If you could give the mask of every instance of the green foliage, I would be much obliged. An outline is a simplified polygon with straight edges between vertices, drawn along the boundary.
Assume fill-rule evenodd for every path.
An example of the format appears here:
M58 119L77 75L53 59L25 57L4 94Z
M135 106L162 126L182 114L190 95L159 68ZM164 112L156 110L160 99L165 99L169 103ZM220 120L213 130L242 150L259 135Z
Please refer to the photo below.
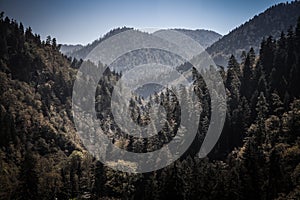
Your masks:
M84 148L76 133L71 112L71 99L72 87L76 72L82 61L68 59L60 53L55 38L48 37L45 43L41 42L39 36L33 34L30 27L24 30L24 26L1 16L0 22L0 94L0 199L173 199L299 199L300 169L300 121L299 58L300 18L295 31L291 29L287 35L281 34L280 39L275 40L270 37L262 42L260 54L256 56L253 49L243 55L244 59L240 65L233 55L230 59L227 71L221 70L228 96L226 121L220 140L208 158L198 159L197 153L206 134L210 120L210 97L205 82L197 72L193 71L193 83L190 90L182 88L177 91L172 88L166 88L162 91L153 95L150 99L165 109L166 119L161 121L162 130L149 139L141 139L130 137L119 129L115 123L110 108L110 103L113 87L122 75L106 69L105 76L99 81L95 96L97 116L101 126L114 145L129 151L138 152L155 151L173 139L178 140L190 131L190 127L185 127L177 134L180 121L180 113L178 98L186 102L190 111L198 107L203 108L200 116L198 133L191 146L179 160L165 168L151 173L141 174L130 174L114 171L96 160ZM139 125L149 125L156 131L149 113L151 105L142 98L133 95L130 104L131 118ZM134 169L138 167L136 163L112 159L111 165L125 165ZM155 161L167 160L171 154L166 150ZM187 95L194 91L200 100L188 100ZM118 29L109 34L114 34L124 29Z
M211 54L217 64L221 65L226 66L226 62L232 54L237 58L239 58L243 50L248 50L252 47L257 54L260 48L260 44L263 39L271 35L275 38L279 38L282 31L286 32L291 26L295 27L299 16L300 5L300 1L293 1L291 2L282 3L273 6L262 13L253 17L253 18L236 28L209 47L207 49L208 53Z

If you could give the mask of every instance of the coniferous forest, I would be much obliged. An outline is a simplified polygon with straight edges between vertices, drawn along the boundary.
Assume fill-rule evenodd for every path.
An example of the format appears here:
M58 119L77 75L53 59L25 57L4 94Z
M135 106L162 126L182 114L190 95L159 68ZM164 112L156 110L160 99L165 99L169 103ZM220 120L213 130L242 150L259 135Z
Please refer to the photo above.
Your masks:
M261 41L259 52L251 48L241 53L241 57L230 56L227 66L218 68L226 88L227 102L226 120L220 139L208 156L200 160L198 153L209 123L209 94L203 78L194 72L192 88L202 102L188 102L192 109L195 104L200 104L204 111L200 117L199 130L192 144L181 158L165 168L153 172L132 174L113 170L99 162L86 150L75 129L71 108L72 104L72 90L77 71L83 61L62 54L56 40L50 36L44 41L28 27L24 27L21 22L14 21L1 12L0 25L0 163L0 199L150 199L208 199L248 200L259 199L300 199L300 24L300 20L287 31L282 31L280 38L266 37ZM145 152L160 148L175 137L179 118L178 104L175 94L168 88L151 96L151 100L161 104L167 112L167 121L157 137L148 140L129 137L118 130L114 123L109 106L113 87L123 74L107 69L103 78L99 81L96 94L97 117L114 144L120 148L135 152ZM130 105L132 117L138 124L149 124L149 107L140 96L131 98ZM184 97L189 91L183 88L179 93ZM161 159L168 156L166 152ZM128 163L129 168L135 166Z

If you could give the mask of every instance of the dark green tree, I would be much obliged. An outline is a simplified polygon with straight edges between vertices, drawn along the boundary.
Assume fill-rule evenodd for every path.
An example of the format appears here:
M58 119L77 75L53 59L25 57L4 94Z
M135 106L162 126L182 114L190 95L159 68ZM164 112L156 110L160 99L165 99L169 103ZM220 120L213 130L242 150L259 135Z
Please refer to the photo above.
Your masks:
M49 45L50 47L51 43L51 36L49 34L46 38L46 45Z
M52 41L52 46L55 50L57 47L57 45L56 38L53 38Z
M21 183L19 192L21 193L18 196L22 199L26 200L29 199L39 199L38 194L38 175L36 171L36 159L32 151L28 150L26 151L24 160L21 166L20 175L20 179Z
M93 187L93 193L95 194L96 198L98 198L102 197L106 195L105 190L105 185L106 179L105 174L104 167L102 163L98 161L99 162L96 162L95 172L94 173L95 181Z

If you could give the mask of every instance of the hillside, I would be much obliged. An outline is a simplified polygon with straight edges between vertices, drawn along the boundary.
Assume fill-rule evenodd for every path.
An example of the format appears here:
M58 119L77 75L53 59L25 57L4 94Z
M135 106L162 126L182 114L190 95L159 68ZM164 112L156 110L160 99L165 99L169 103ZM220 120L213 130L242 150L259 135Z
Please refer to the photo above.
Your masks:
M78 45L80 44L76 45L72 45L62 44L60 48L60 52L66 55L78 50L84 46L82 45Z
M58 194L52 193L62 183L58 178L63 170L68 174L73 159L77 156L75 152L84 154L84 149L78 136L72 121L71 106L71 97L73 80L77 70L70 68L71 62L67 58L60 53L54 39L53 40L41 41L39 35L33 34L30 27L25 30L22 24L7 18L0 18L0 43L1 47L0 62L0 154L0 199L41 199L45 199Z
M204 48L206 48L210 46L217 41L223 36L213 31L200 29L195 30L183 29L173 29L175 30L185 34L190 37L196 41Z
M123 31L130 30L132 30L132 28L122 27L124 28L119 28L111 30L111 31L106 34L101 38L83 47L73 51L68 51L64 53L65 46L62 46L63 50L62 53L75 58L78 60L80 59L84 59L99 43L108 38ZM181 32L187 35L196 41L200 44L205 48L209 46L218 40L221 36L221 35L215 32L206 30L198 30L178 29L172 29Z
M226 66L229 58L232 53L239 61L242 51L248 51L252 46L257 54L260 47L261 41L269 36L273 36L273 38L279 38L282 31L287 32L290 27L295 27L298 17L300 14L300 1L295 1L291 3L282 3L271 7L264 12L254 17L250 20L242 25L233 30L228 34L224 36L218 41L213 44L207 48L207 52L211 54L217 64L227 67Z
M152 105L157 104L164 108L166 115L161 121L162 130L151 129L154 136L148 138L134 137L121 130L113 119L111 100L114 87L123 74L107 70L98 82L96 92L91 94L95 101L95 109L99 125L112 142L110 144L127 151L138 153L151 152L161 148L172 140L184 143L184 137L191 133L188 125L179 132L178 127L183 117L198 120L192 112L199 111L199 125L196 136L187 150L178 160L166 167L156 171L141 174L116 171L104 165L89 153L83 145L75 128L71 106L73 86L80 62L70 60L60 52L55 39L49 38L42 42L39 35L32 33L31 27L24 30L23 24L7 18L0 17L0 173L0 199L38 200L43 199L102 199L106 200L127 199L147 199L151 200L170 199L222 199L226 200L239 199L249 200L258 199L282 200L287 199L300 199L300 89L299 84L300 68L300 17L295 28L283 34L276 40L270 37L263 41L257 56L252 49L246 53L243 63L239 63L234 56L230 57L227 70L220 68L227 95L227 105L218 105L218 109L226 109L226 119L220 140L208 156L202 159L198 158L198 152L209 126L211 117L210 110L211 98L205 82L198 72L194 70L191 87L178 89L168 88L159 93L152 94L148 102L138 96L132 95L129 107L118 106L120 112L130 112L130 117L137 125L144 126L151 123L150 109ZM167 148L157 157L153 157L148 160L156 164L167 160L172 156ZM111 163L135 169L140 167L135 163L110 157ZM80 126L84 127L87 133L92 133L89 118L82 118ZM186 102L187 116L181 113L179 97ZM138 62L147 61L142 53L137 55ZM82 76L82 82L95 81L88 77ZM141 87L136 89L143 95L149 96ZM192 91L198 98L186 98ZM211 76L210 69L202 72ZM111 153L107 147L102 154ZM101 138L95 137L96 145ZM87 100L78 103L89 104Z
M102 37L92 42L92 43L82 47L77 50L65 53L67 54L65 55L78 59L76 60L84 59L99 43L108 38L114 35L127 30L132 30L132 28L124 27L120 28L117 28L112 30L107 33Z

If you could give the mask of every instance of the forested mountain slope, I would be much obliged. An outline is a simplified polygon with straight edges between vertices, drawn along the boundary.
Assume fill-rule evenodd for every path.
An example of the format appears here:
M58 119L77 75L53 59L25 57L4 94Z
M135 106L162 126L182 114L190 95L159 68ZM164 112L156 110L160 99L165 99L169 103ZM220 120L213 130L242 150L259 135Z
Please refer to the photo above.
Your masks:
M232 53L239 61L243 51L248 51L252 46L257 54L260 47L260 43L263 39L269 36L273 36L273 38L279 38L282 31L287 32L290 28L295 26L297 19L300 14L300 1L295 1L290 3L282 3L271 7L264 12L252 18L252 19L233 30L228 34L224 36L218 41L213 44L207 48L208 53L211 54L217 64L225 66L227 61Z
M85 59L88 54L101 42L106 39L114 35L122 32L127 30L131 30L134 28L123 27L121 28L116 28L112 30L107 33L102 37L97 40L93 41L92 43L82 47L77 50L65 53L67 54L65 55L78 59L76 60Z
M94 41L92 43L72 51L66 51L64 50L66 46L62 45L63 51L61 52L68 56L74 57L78 60L83 59L87 58L86 57L99 43L108 38L123 31L132 30L132 28L122 27L124 28L117 28L112 30L99 39ZM213 31L203 30L198 30L178 29L173 29L173 30L181 32L187 35L192 38L196 41L204 47L202 48L206 48L211 45L218 40L221 36L221 35ZM138 31L140 30L135 30Z
M222 37L223 36L213 31L200 29L195 30L183 29L175 29L173 30L181 32L187 35L196 41L204 48L206 48L210 46Z
M258 56L252 48L245 55L239 63L233 55L229 60L226 71L220 69L227 92L227 116L221 139L207 158L199 159L197 152L206 132L209 121L209 105L210 97L203 79L194 71L194 81L191 88L198 96L201 101L188 103L192 109L193 103L201 105L203 109L201 115L198 133L193 143L184 155L176 162L161 170L143 174L131 174L114 171L98 162L86 151L77 134L72 120L71 105L72 88L79 62L69 60L59 52L55 39L48 38L45 42L41 41L38 35L33 34L30 28L24 29L23 25L2 16L0 20L0 119L0 199L155 199L279 199L299 199L300 193L300 91L299 87L300 65L300 18L296 28L280 36L276 41L271 37L262 40ZM176 137L176 130L180 115L176 98L169 88L160 93L152 95L152 101L156 101L168 111L164 128L158 133L158 137L149 140L130 138L115 126L109 107L113 87L122 74L106 70L104 78L100 80L95 97L96 101L98 118L106 134L111 137L113 144L128 151L137 152L153 151ZM148 106L141 97L133 97L131 104L132 118L140 125L149 123ZM167 151L160 159L167 159L169 155ZM182 96L191 91L181 90Z
M84 46L82 45L78 45L80 44L76 45L72 45L62 44L60 48L60 52L66 55L78 50Z

